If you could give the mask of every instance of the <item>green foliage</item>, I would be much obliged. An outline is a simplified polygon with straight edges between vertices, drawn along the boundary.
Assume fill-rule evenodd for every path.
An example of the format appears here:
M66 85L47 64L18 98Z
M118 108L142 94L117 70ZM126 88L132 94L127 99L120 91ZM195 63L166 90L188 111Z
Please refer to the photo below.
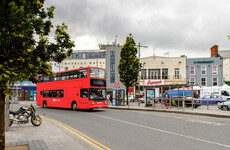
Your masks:
M64 23L56 26L54 42L50 42L49 37L50 32L53 27L51 20L54 16L54 11L55 7L44 8L44 0L3 0L0 5L0 72L0 90L4 90L6 94L11 92L7 89L6 84L9 81L21 81L29 78L32 82L37 82L36 75L41 74L47 75L52 74L52 72L49 65L49 61L53 60L59 62L72 54L72 47L74 47L74 42L70 40L70 36L66 33L67 27Z
M120 58L119 67L120 80L126 87L132 86L137 82L138 74L139 73L138 66L139 60L136 55L137 55L137 49L135 46L136 44L134 40L132 35L130 34L126 39L126 43L122 46L120 54L121 60Z

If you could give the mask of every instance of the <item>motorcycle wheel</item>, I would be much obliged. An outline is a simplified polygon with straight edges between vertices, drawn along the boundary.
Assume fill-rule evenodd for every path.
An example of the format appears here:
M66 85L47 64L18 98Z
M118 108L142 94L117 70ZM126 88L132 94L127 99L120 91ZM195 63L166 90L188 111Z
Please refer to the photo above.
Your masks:
M31 123L35 126L40 126L42 122L42 120L40 116L38 115L34 115L32 116L31 117Z
M13 121L11 120L9 120L9 126L10 128L13 123Z

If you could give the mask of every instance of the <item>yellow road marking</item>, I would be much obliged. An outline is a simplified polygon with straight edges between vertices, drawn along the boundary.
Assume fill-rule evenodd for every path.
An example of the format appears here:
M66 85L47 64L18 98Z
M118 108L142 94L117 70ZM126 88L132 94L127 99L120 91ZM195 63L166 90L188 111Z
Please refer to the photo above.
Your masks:
M46 119L56 123L62 126L66 129L77 135L84 140L96 147L101 150L107 149L105 150L111 150L111 149L98 142L87 136L79 131L78 131L75 129L61 122L54 119L52 119L42 115L39 115Z

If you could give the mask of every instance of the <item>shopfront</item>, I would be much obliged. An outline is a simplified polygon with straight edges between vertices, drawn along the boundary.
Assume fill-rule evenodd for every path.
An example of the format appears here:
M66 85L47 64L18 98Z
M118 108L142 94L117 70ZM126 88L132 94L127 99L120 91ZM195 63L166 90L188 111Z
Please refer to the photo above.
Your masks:
M29 81L26 81L16 84L15 85L13 88L13 95L11 96L13 101L14 98L14 101L36 101L36 84L34 84Z

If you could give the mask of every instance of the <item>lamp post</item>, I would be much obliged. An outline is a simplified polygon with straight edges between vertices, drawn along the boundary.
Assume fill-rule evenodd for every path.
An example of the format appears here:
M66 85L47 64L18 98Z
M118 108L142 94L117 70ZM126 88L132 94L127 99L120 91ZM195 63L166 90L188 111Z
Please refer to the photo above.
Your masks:
M138 95L138 106L140 106L140 47L149 48L146 46L141 46L140 43L140 41L138 45L137 44L138 48L138 60L139 58L138 65L138 72L139 70L138 77L138 92L139 90Z

